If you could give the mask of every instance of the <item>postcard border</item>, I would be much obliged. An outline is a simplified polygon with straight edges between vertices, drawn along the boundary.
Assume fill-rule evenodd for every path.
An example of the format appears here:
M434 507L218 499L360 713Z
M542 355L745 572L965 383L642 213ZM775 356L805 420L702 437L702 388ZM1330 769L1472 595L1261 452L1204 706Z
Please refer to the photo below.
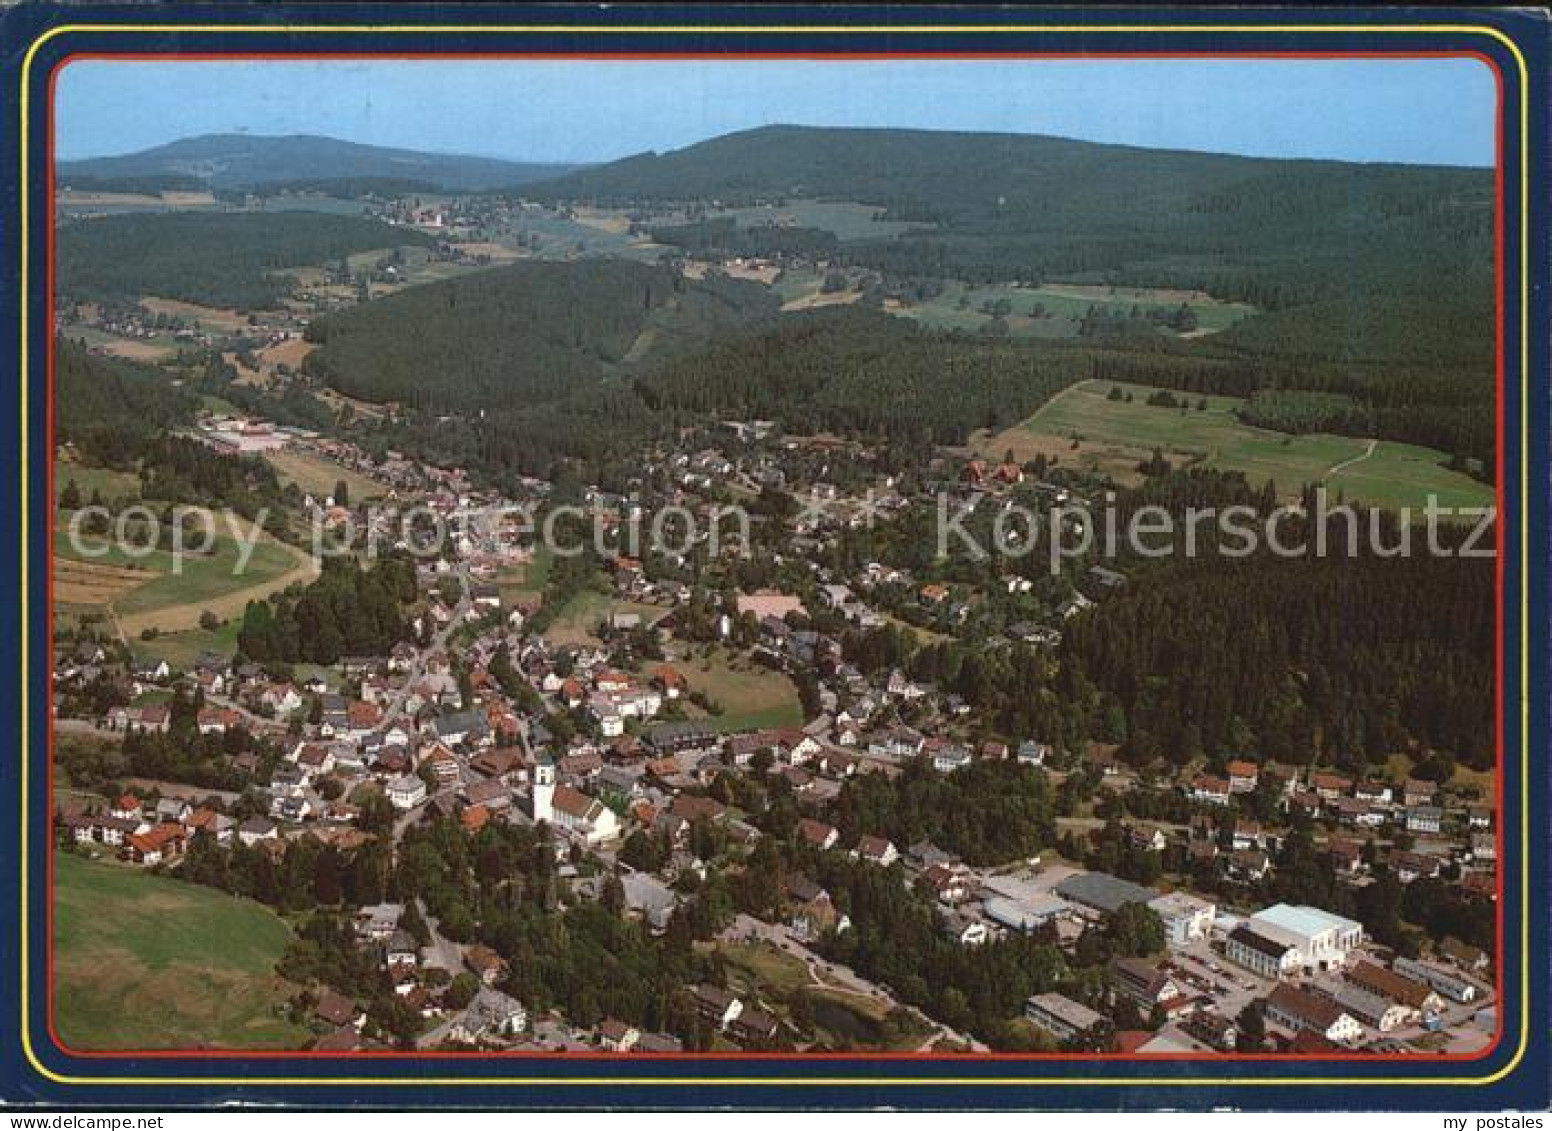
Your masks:
M1235 1080L1221 1076L1084 1077L1062 1076L650 1076L465 1076L441 1078L352 1076L80 1076L57 1072L43 1063L33 1046L31 1009L30 756L29 532L24 521L21 533L21 813L21 1036L27 1062L43 1077L57 1084L107 1086L403 1086L547 1086L566 1087L691 1085L698 1087L1059 1087L1075 1085L1138 1087L1298 1087L1402 1085L1481 1086L1504 1081L1523 1061L1530 1039L1530 878L1531 826L1530 753L1529 510L1530 285L1529 68L1517 42L1499 28L1484 24L1119 24L1067 25L1052 23L834 26L683 25L644 27L556 24L469 25L443 24L281 26L229 23L75 23L46 28L28 47L21 69L21 215L20 485L24 516L31 492L27 390L32 375L30 188L32 67L39 52L52 41L74 33L183 33L311 35L564 34L595 36L860 34L917 35L974 34L1055 35L1078 34L1415 34L1483 36L1508 51L1520 71L1515 93L1518 128L1518 248L1519 492L1517 520L1519 601L1519 888L1518 1039L1512 1058L1486 1076L1260 1076ZM1507 91L1500 137L1508 127ZM1501 307L1509 297L1506 290L1496 297ZM1500 379L1507 358L1499 352ZM1500 435L1500 461L1507 437Z

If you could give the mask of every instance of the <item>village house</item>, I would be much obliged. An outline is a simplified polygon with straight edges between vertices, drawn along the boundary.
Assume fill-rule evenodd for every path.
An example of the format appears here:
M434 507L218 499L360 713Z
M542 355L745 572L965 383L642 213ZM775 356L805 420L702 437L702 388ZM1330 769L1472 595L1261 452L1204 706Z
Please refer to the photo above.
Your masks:
M261 816L254 816L243 821L237 828L237 835L240 842L248 847L267 841L275 841L279 839L279 828L275 821Z
M120 854L127 860L146 867L152 867L180 856L185 849L187 834L180 824L167 823L154 826L146 832L130 834L124 841Z
M1231 797L1231 789L1229 781L1209 775L1200 775L1193 780L1188 794L1194 802L1217 805L1227 805Z
M1142 959L1130 958L1117 958L1112 960L1109 969L1110 981L1119 995L1132 1001L1146 1017L1155 1008L1162 1009L1166 1017L1173 1017L1188 1011L1193 1007L1186 990L1170 974L1167 969Z
M702 1016L720 1029L725 1029L741 1015L744 1007L743 1003L737 996L726 990L703 982L691 992L696 1006Z
M641 1037L640 1030L618 1019L607 1018L598 1025L598 1040L600 1047L610 1052L625 1053L635 1048Z
M473 944L465 953L464 959L467 966L484 985L493 986L505 975L508 967L507 962L493 950L481 944Z
M831 825L809 818L803 818L798 821L797 830L800 838L811 847L823 851L834 847L839 838L839 832Z
M899 859L899 853L893 843L887 839L865 835L859 839L856 854L859 859L883 867L889 867Z
M787 878L784 894L788 907L787 924L796 936L803 939L812 939L829 930L842 927L843 918L837 910L829 893L809 878L799 875Z
M388 782L385 792L391 804L398 810L409 810L424 802L427 796L426 783L419 777L412 774L405 774Z
M1228 762L1226 769L1230 791L1236 794L1254 793L1259 779L1259 771L1255 763L1239 760Z
M1429 805L1420 805L1408 809L1406 813L1405 826L1408 832L1428 834L1439 834L1442 830L1444 814L1441 808Z

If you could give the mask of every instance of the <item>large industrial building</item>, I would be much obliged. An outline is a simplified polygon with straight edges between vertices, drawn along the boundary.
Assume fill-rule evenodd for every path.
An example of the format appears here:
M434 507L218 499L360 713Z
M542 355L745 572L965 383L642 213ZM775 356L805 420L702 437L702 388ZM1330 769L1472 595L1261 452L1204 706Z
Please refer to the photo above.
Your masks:
M1265 976L1283 976L1296 973L1313 973L1344 968L1349 953L1359 947L1363 940L1363 926L1359 923L1314 907L1277 904L1251 916L1229 937L1226 953L1230 959Z

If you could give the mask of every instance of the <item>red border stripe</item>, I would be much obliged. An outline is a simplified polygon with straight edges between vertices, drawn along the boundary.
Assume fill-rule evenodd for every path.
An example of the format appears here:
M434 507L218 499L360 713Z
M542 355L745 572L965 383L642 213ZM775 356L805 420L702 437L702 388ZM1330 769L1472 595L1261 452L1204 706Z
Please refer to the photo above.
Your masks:
M1494 59L1480 51L1224 51L1134 52L691 52L549 53L523 52L237 52L196 54L83 52L67 54L49 70L45 141L45 174L47 241L45 317L50 340L46 351L47 461L44 477L52 517L54 490L55 162L55 95L58 75L72 62L88 61L185 63L251 61L386 60L406 62L457 60L596 62L714 61L733 62L802 60L868 62L927 60L957 61L1214 59L1291 60L1398 60L1472 58L1488 65L1495 79L1495 254L1496 508L1496 725L1497 953L1494 971L1498 1021L1493 1040L1483 1051L1467 1054L1240 1054L936 1053L932 1052L816 1053L708 1052L685 1053L381 1051L319 1052L312 1050L75 1050L61 1040L54 1025L53 942L53 830L45 863L45 1018L49 1039L64 1056L81 1059L385 1061L500 1060L529 1062L756 1061L1102 1062L1135 1063L1445 1063L1485 1060L1494 1054L1505 1036L1503 959L1505 935L1504 774L1505 511L1505 406L1504 76ZM50 628L47 649L48 671L53 673L53 523L50 517L43 536L50 563L45 589L45 615ZM51 814L54 792L54 733L52 712L48 715L46 793Z

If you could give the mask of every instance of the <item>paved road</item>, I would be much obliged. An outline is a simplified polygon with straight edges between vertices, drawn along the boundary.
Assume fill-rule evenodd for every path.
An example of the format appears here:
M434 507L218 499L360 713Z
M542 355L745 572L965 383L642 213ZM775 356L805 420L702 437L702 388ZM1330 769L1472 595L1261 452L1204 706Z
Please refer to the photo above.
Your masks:
M458 564L455 573L460 585L461 595L447 624L436 632L427 646L419 650L401 687L394 695L384 711L381 722L384 727L397 720L402 713L410 691L424 676L426 662L430 656L444 649L451 636L463 622L465 616L472 607L468 570L466 565Z
M442 936L439 932L437 920L427 915L424 901L417 898L416 903L422 917L427 924L430 936L430 944L422 950L426 965L439 967L455 975L463 970L463 959L464 947Z

